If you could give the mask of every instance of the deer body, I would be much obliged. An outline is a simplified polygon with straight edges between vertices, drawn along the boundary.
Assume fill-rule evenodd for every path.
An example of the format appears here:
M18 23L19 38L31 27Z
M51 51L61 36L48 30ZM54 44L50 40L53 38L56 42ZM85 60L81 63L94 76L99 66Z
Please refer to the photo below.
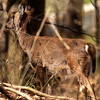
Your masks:
M71 50L67 50L64 46L59 40L58 38L54 37L40 37L38 38L33 52L30 52L34 41L35 36L32 36L23 31L21 31L20 33L19 31L18 38L20 45L24 51L25 52L27 53L29 57L32 56L31 61L38 64L38 62L41 62L42 65L40 66L47 67L48 67L48 69L52 70L51 72L55 70L55 71L60 70L64 68L68 67L68 62L70 65L81 64L82 66L86 66L85 63L92 63L88 61L91 61L91 56L88 56L87 58L88 51L87 53L85 49L85 45L87 45L87 44L84 40L80 39L66 39L65 37L64 41L71 47ZM79 62L75 62L77 61L79 60ZM73 68L74 67L70 68L73 69ZM78 68L76 67L75 67L76 69ZM85 67L84 69L86 70ZM69 60L70 58L70 62ZM88 75L88 72L87 73Z

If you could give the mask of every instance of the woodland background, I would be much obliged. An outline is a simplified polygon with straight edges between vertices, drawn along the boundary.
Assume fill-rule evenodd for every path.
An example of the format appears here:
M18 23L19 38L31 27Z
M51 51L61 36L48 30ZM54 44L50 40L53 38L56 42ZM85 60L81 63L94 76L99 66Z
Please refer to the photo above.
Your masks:
M34 16L35 18L34 23L30 22L28 29L28 33L32 35L36 35L35 33L38 31L39 27L44 16L48 9L51 8L52 10L50 13L49 17L52 21L57 27L62 37L75 38L82 38L96 45L97 52L96 54L97 60L96 58L97 69L95 74L91 80L95 85L96 97L97 95L98 100L100 100L100 51L100 0L51 0L33 0L34 4L34 9L38 10L37 11L37 12ZM11 32L5 29L5 24L6 26L7 19L16 10L21 1L19 0L0 0L0 82L4 82L13 84L18 85L22 85L29 86L36 89L40 90L40 84L37 79L33 77L34 72L32 72L30 68L29 68L27 72L27 63L28 59L26 54L23 51L19 45L16 35L12 35ZM61 95L66 96L70 95L70 97L76 97L76 91L77 93L76 85L72 87L71 82L73 81L69 80L67 87L66 85L66 81L60 82L59 83L59 79L55 79L51 82L55 89L54 90L54 94L57 95ZM53 31L50 27L50 24L46 23L40 35L43 36L45 35L50 36L56 36ZM24 2L28 1L26 0L22 0ZM69 27L72 29L67 29L67 27ZM68 4L68 1L70 1L70 4ZM25 77L24 73L26 73Z

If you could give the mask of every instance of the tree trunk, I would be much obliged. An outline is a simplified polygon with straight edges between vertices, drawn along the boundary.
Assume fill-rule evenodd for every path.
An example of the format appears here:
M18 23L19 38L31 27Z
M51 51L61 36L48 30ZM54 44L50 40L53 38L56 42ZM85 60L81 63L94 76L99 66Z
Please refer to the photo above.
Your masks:
M97 4L99 4L98 0L95 0L95 6L96 18L96 36L97 42L97 46L100 46L100 8L99 10L100 6L99 8L100 5Z
M8 59L7 63L7 67L8 77L8 82L13 84L17 84L17 86L20 82L21 67L22 65L22 57L23 53L19 45L16 37L14 37L10 32L9 41L8 48L9 46L8 51L8 56L7 61Z
M95 0L95 5L96 19L96 38L97 42L96 40L97 44L97 49L98 47L97 52L97 64L98 72L100 72L100 7L99 3L100 1L99 0Z

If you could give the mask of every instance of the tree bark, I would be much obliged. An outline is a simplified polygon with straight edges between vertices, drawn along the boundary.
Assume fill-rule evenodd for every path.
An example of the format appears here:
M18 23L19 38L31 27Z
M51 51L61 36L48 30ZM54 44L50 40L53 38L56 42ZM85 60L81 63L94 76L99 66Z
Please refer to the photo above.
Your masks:
M99 3L100 1L96 0L95 0L94 4L95 8L96 18L96 39L97 49L98 47L97 52L97 64L98 72L100 72L100 66L99 68L100 64L100 7Z
M16 37L15 37L10 33L9 39L8 50L7 65L7 70L8 74L7 72L8 78L8 82L12 84L17 84L17 86L20 82L21 69L22 63L22 57L23 53L19 45Z
M96 36L97 42L97 46L100 46L100 9L98 8L100 8L98 4L99 3L98 0L95 0L95 6L96 18Z

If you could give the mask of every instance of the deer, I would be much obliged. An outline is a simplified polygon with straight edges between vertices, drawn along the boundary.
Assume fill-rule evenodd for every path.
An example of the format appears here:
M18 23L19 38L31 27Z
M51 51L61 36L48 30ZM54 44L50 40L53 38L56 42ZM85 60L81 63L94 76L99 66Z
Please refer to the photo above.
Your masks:
M40 78L43 83L44 86L45 82L45 69L48 69L52 74L56 74L60 71L64 69L65 69L67 73L65 74L68 75L74 74L77 76L79 84L80 90L81 92L85 87L90 92L92 100L96 100L96 98L93 89L92 89L89 81L88 78L91 74L92 73L94 73L96 69L96 66L94 65L95 57L96 50L94 45L85 41L86 40L80 39L75 39L63 38L63 40L67 45L70 48L66 48L61 41L57 37L39 36L38 37L34 48L33 51L31 51L35 36L28 34L26 30L27 26L27 24L31 15L26 12L23 12L28 16L24 16L24 14L21 15L19 12L16 12L13 18L14 18L12 24L16 26L14 27L13 28L13 29L17 35L17 36L20 46L24 52L28 55L29 59L33 66L37 66L37 73L38 73ZM8 23L7 27L9 28L9 20ZM21 23L22 19L24 20L23 23ZM34 10L33 11L34 13Z

